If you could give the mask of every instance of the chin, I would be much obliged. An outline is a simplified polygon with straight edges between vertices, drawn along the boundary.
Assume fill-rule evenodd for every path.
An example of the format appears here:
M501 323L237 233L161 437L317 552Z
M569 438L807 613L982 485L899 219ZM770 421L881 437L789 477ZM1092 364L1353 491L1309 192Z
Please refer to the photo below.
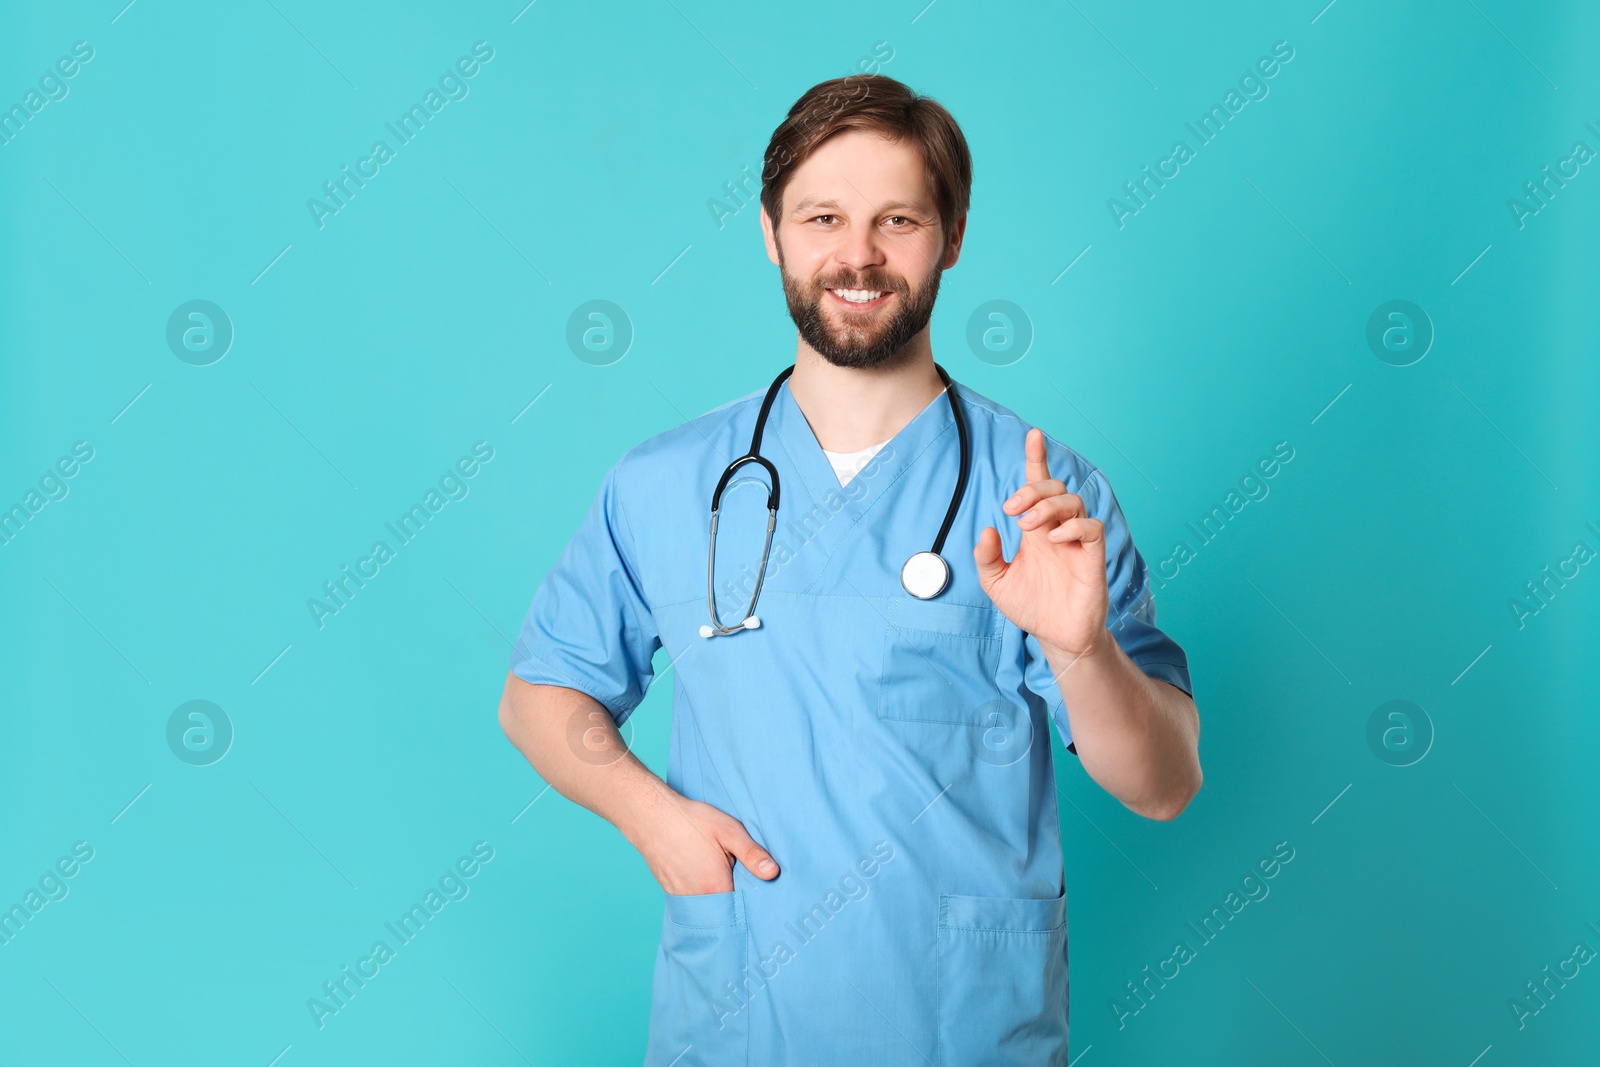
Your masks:
M834 366L849 369L867 370L898 365L908 359L911 350L909 344L891 352L876 348L864 349L844 349L831 347L824 348L812 343L811 347L829 363Z
M851 323L842 311L832 312L824 308L825 297L822 291L809 292L785 276L785 295L791 317L805 343L831 365L842 368L864 370L894 367L910 361L914 339L927 328L938 290L939 274L935 273L926 289L910 293L898 291L899 298L880 310L871 323Z

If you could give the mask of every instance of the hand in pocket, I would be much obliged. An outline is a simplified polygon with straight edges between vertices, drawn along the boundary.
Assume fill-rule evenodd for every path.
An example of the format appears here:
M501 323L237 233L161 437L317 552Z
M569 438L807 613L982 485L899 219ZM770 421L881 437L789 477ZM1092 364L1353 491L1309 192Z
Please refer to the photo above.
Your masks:
M752 839L740 821L710 805L675 795L665 803L635 844L664 891L678 896L730 892L734 889L732 870L734 862L743 863L750 872L767 881L778 876L779 868L769 853Z

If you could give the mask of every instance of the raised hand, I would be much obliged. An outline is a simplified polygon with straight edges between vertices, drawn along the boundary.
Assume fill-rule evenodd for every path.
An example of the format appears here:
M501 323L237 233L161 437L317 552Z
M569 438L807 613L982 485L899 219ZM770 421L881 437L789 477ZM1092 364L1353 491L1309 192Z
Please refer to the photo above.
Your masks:
M1043 432L1033 427L1025 438L1027 482L1002 506L1007 514L1017 516L1023 537L1011 561L1004 560L1000 535L992 526L984 529L973 552L981 585L999 610L1022 629L1046 644L1076 656L1088 655L1102 647L1107 635L1108 594L1103 523L1087 515L1084 500L1049 475Z

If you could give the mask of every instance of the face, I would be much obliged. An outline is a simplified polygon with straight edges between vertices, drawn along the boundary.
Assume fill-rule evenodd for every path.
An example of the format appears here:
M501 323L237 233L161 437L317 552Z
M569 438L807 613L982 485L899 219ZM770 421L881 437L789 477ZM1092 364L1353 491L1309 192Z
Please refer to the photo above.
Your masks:
M861 369L889 365L910 354L912 342L926 333L942 271L956 264L966 219L956 222L947 245L919 149L911 142L896 143L869 131L849 131L829 138L797 168L782 195L782 216L775 221L761 214L770 259L780 267L787 306L803 341L833 365Z

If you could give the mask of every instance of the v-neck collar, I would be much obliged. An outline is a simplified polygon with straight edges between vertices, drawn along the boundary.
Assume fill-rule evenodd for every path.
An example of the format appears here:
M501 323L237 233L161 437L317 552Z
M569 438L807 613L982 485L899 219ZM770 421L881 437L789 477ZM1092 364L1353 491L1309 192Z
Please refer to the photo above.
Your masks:
M822 502L829 492L846 497L850 508L865 511L892 484L900 478L923 452L955 427L950 396L960 399L955 381L942 392L895 434L852 480L864 479L865 491L846 492L851 486L840 487L838 478L785 380L776 399L768 421L792 468L797 471L813 504Z

